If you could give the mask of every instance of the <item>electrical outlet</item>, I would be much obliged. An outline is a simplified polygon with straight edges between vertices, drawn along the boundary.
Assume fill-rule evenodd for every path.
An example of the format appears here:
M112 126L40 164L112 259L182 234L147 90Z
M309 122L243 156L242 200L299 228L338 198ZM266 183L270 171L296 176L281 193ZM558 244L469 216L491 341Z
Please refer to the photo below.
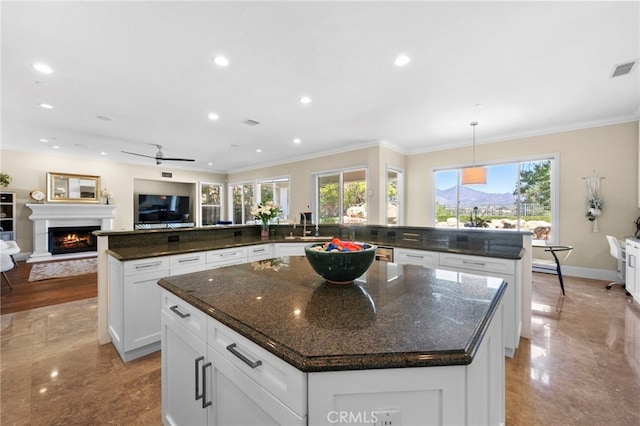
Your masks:
M374 412L376 419L374 426L401 426L400 411L399 409L387 409L383 410L378 410Z
M179 237L178 235L174 235L172 236L168 236L168 242L170 243L175 242L179 242Z

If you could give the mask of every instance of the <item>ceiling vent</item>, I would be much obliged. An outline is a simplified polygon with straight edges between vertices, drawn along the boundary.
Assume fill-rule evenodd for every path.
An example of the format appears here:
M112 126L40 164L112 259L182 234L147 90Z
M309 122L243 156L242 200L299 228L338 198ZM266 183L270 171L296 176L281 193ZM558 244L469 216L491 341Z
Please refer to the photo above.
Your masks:
M616 66L611 76L612 78L621 76L626 75L630 73L634 67L637 61L632 61L627 63L616 65Z
M241 122L244 124L250 126L255 126L261 123L259 122L251 119L247 119Z

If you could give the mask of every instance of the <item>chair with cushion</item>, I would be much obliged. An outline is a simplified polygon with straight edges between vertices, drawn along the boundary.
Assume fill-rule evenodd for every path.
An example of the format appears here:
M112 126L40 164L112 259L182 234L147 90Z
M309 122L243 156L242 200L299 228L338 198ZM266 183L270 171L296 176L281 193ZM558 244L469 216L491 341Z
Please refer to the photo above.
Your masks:
M18 265L13 257L13 255L20 253L20 249L15 241L8 241L0 240L0 268L2 275L6 281L10 289L14 289L13 288L10 281L5 272L12 269Z
M617 260L617 280L606 285L606 289L610 289L614 285L620 285L626 289L625 271L626 269L626 255L624 245L615 237L608 235L606 237L609 244L610 253L613 258ZM628 296L630 294L627 292Z

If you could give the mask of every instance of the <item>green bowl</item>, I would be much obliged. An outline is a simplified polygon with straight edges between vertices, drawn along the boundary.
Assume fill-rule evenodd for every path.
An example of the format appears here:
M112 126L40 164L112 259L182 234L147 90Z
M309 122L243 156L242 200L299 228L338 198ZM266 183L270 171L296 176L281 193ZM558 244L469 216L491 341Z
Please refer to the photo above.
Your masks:
M348 252L330 252L313 250L314 247L324 245L324 243L309 244L305 248L305 254L314 271L320 275L332 284L351 284L357 278L363 275L371 265L375 257L377 246L369 244L365 244L365 249L360 251Z

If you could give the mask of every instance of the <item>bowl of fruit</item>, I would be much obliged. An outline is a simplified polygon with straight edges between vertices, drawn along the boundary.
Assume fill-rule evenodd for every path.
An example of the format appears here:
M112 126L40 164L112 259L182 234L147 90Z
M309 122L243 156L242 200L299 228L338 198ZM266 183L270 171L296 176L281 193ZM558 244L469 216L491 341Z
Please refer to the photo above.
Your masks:
M363 275L371 265L375 257L377 246L371 244L352 241L343 241L335 237L331 242L309 244L305 248L305 254L308 261L314 271L324 278L331 284L338 284L343 285L353 283L355 279Z

